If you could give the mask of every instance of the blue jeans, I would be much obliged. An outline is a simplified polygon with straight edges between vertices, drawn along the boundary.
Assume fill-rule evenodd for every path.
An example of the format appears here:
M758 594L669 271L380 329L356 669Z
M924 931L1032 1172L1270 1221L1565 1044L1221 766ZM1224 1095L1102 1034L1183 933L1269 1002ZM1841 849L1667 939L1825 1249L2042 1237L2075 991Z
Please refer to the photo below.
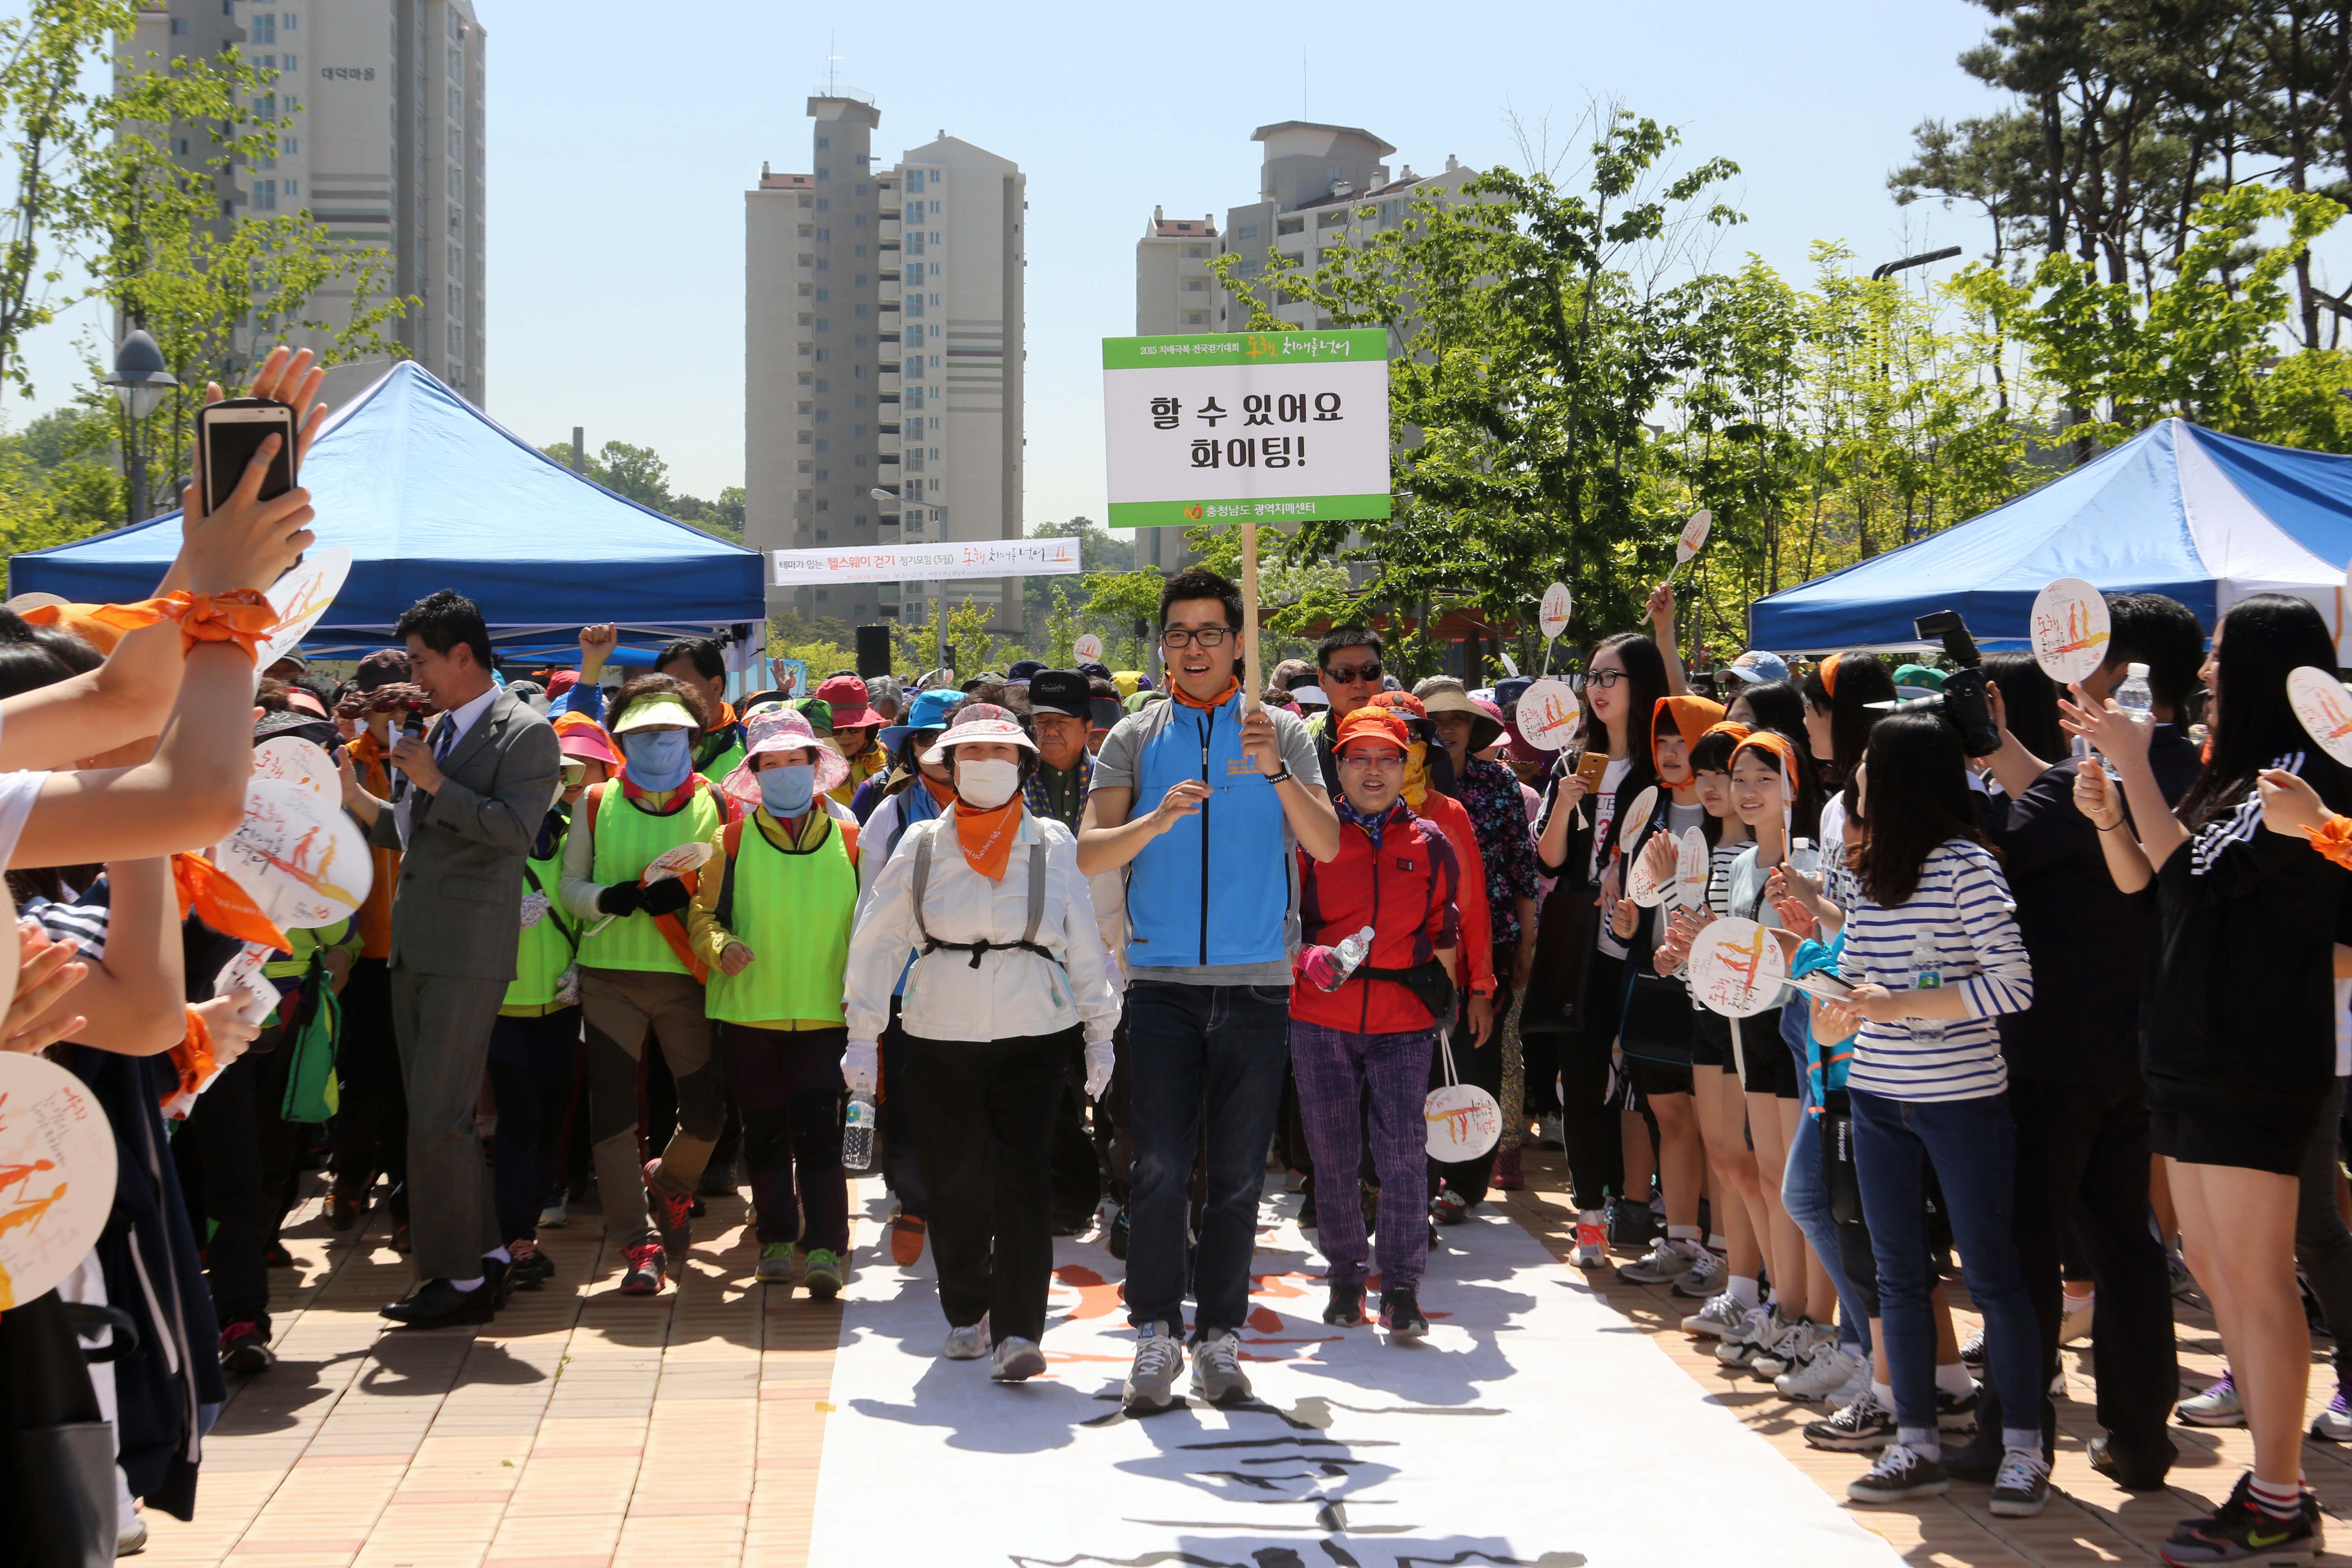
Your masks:
M2014 1128L2006 1093L1955 1101L1915 1102L1851 1089L1858 1177L1877 1271L1883 1331L1899 1429L1934 1434L1937 1428L1935 1327L1929 1295L1936 1282L1929 1256L1925 1175L1931 1164L1941 1191L1969 1289L1984 1320L1990 1376L2005 1412L2018 1412L2034 1425L2002 1435L2005 1444L2041 1451L2042 1362L2039 1331L2013 1241Z
M1125 1293L1130 1325L1164 1322L1181 1330L1187 1288L1189 1189L1196 1157L1205 1163L1206 1199L1192 1274L1196 1337L1244 1325L1261 1194L1288 1056L1288 987L1203 986L1138 978L1126 994L1130 1100L1135 1150Z
M1836 1291L1840 1306L1839 1342L1842 1347L1866 1352L1870 1347L1868 1315L1845 1269L1830 1206L1823 1168L1820 1119L1814 1112L1811 1075L1801 1070L1800 1089L1801 1117L1785 1158L1782 1196L1784 1206L1812 1250L1813 1264L1826 1271Z

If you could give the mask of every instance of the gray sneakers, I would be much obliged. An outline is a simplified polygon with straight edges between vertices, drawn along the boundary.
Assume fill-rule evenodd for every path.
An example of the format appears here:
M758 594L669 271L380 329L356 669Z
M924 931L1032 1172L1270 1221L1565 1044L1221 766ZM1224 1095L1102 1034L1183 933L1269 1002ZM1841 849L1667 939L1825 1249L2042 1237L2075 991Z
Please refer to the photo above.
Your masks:
M1177 1402L1175 1384L1184 1362L1184 1348L1168 1322L1154 1322L1139 1326L1135 1358L1122 1391L1122 1406L1129 1415L1145 1415L1165 1410Z
M1666 1284L1680 1279L1692 1271L1699 1247L1690 1241L1662 1237L1645 1256L1633 1263L1620 1266L1618 1275L1621 1279L1639 1284Z
M1237 1334L1228 1329L1202 1338L1192 1348L1192 1393L1213 1405L1248 1400L1253 1394L1252 1387L1239 1363L1239 1342Z
M1680 1326L1685 1334L1719 1338L1744 1323L1748 1310L1727 1289L1706 1300L1700 1311L1685 1317Z
M1035 1342L1012 1335L995 1345L991 1374L992 1379L1001 1383L1016 1383L1042 1373L1047 1366L1041 1349Z
M987 1318L985 1314L982 1321L975 1324L950 1328L942 1351L943 1357L951 1360L977 1360L989 1355L990 1335Z

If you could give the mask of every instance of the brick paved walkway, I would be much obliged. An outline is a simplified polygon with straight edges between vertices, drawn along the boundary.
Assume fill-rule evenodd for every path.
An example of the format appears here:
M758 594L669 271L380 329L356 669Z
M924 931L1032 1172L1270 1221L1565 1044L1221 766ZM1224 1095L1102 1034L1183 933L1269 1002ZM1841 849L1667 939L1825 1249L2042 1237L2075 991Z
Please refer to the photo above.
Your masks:
M805 1562L839 1313L799 1297L772 1307L750 1281L755 1256L737 1200L712 1200L680 1289L651 1300L615 1294L622 1259L605 1251L594 1213L542 1238L560 1272L546 1290L520 1296L489 1330L387 1334L374 1310L404 1290L409 1272L375 1222L361 1245L328 1237L313 1200L298 1211L286 1239L299 1267L278 1274L278 1367L238 1383L207 1446L197 1520L190 1525L151 1513L150 1561L256 1568L787 1568ZM2091 1473L2081 1454L2091 1405L2061 1404L2060 1497L2038 1520L1994 1521L1975 1487L1916 1506L1855 1512L1915 1563L1983 1565L2145 1563L2176 1520L2210 1506L2251 1458L2243 1432L2173 1428L2182 1456L2169 1493L2132 1497ZM1724 1379L1706 1349L1684 1339L1667 1290L1602 1279L1610 1302L1813 1482L1836 1498L1867 1458L1807 1450L1798 1433L1818 1412L1790 1405L1759 1383ZM1530 1190L1511 1197L1510 1213L1564 1258L1571 1226L1558 1155L1529 1154ZM2352 1451L2311 1443L2305 1466L2346 1546L2351 1538ZM2219 1371L2219 1338L2202 1313L2182 1311L2180 1349L2190 1391ZM2087 1360L2078 1346L2067 1354L2070 1381L2087 1398ZM2312 1383L2315 1412L2334 1392L2323 1355ZM1638 1413L1618 1413L1638 1443Z

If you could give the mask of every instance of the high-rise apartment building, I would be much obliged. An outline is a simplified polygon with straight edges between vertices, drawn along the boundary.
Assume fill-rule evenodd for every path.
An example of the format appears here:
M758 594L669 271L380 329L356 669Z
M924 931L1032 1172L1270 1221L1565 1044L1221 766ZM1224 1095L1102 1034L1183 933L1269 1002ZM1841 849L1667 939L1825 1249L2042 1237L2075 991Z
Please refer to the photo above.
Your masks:
M221 183L225 215L310 210L333 238L381 247L393 258L381 293L414 296L420 301L384 331L412 357L478 405L485 403L486 37L470 0L144 0L128 57L133 61L212 56L232 46L249 61L277 73L251 104L263 118L290 117L275 154L233 170ZM313 303L326 320L350 311L351 289L331 283ZM175 127L174 150L194 167L204 162L201 130ZM354 367L371 378L380 367Z
M1362 244L1406 220L1415 201L1450 199L1474 173L1449 154L1444 174L1422 176L1406 164L1393 176L1384 161L1397 149L1362 129L1292 120L1261 127L1252 136L1264 146L1257 200L1228 209L1222 236L1207 220L1167 220L1157 206L1137 249L1137 334L1172 335L1237 330L1247 322L1247 311L1228 296L1208 270L1208 258L1229 253L1240 258L1232 269L1238 282L1260 277L1271 255L1279 251L1310 273L1339 249ZM1137 530L1137 563L1174 572L1192 563L1181 526ZM1301 327L1328 326L1310 303L1270 302L1279 316Z
M1023 531L1025 178L1013 163L944 133L885 168L871 150L881 112L863 98L826 92L808 100L814 141L811 173L763 174L746 198L746 542L760 550L1019 538ZM922 610L929 584L909 582L774 592L772 604L856 626ZM1017 579L950 584L950 597L991 604L1001 629L1019 629L1021 598Z

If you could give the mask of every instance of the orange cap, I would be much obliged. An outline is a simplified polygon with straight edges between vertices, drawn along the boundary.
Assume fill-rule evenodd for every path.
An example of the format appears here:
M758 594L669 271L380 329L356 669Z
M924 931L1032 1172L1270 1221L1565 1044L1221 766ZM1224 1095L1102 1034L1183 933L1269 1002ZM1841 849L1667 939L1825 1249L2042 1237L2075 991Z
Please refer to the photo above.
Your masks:
M1350 713L1340 721L1333 746L1335 756L1358 741L1386 742L1409 753L1412 742L1405 724L1393 709L1373 702Z

